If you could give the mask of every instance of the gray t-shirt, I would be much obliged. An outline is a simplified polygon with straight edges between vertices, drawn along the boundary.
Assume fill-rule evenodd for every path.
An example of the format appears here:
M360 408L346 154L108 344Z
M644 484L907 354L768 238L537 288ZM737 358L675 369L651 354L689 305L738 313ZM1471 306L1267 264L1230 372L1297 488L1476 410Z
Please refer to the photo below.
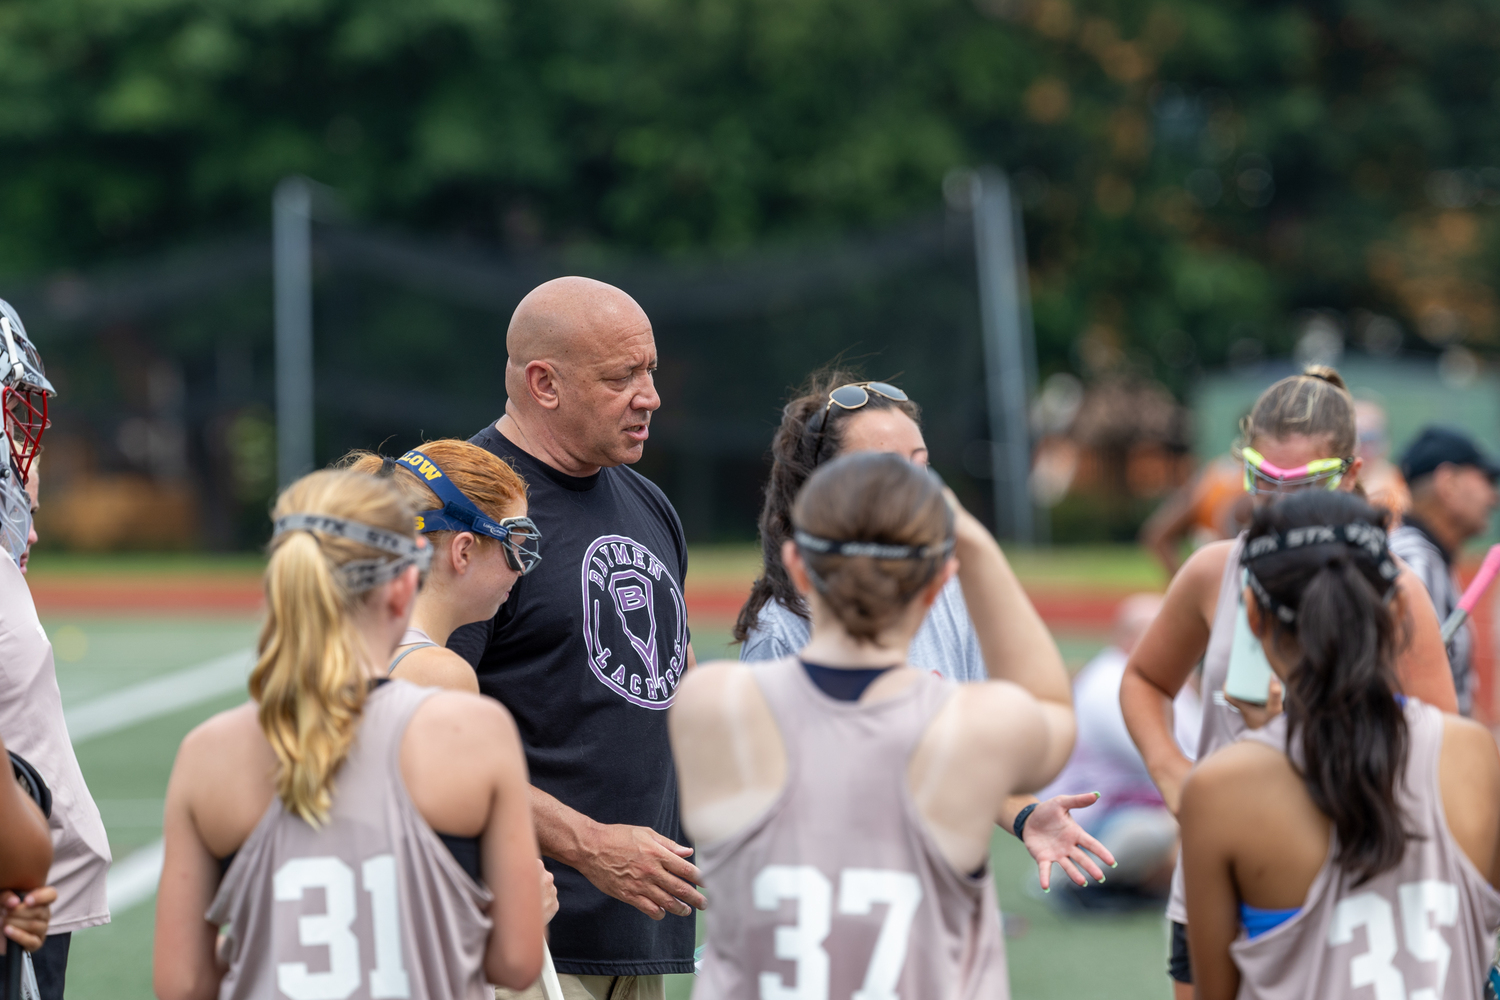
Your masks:
M985 681L988 677L976 634L956 575L940 593L912 641L908 659L911 665L928 669L944 677L962 682ZM773 660L795 655L809 642L810 623L773 599L761 609L758 621L741 647L739 657L744 662Z
M1427 532L1408 514L1408 521L1389 535L1389 549L1407 564L1424 585L1432 601L1440 623L1446 620L1456 607L1462 594L1462 589L1445 552ZM1460 712L1466 716L1471 712L1472 696L1470 689L1473 634L1467 623L1457 631L1447 647Z

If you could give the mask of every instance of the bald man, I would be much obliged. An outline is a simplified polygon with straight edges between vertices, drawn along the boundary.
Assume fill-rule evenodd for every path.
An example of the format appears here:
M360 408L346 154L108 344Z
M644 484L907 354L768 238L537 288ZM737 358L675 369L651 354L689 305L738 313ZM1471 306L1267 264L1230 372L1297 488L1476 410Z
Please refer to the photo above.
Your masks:
M653 412L661 405L652 381L657 359L651 322L631 296L591 278L569 277L546 282L528 294L515 311L508 329L505 414L470 440L510 463L528 482L529 513L542 533L542 562L516 584L495 619L458 629L448 643L475 666L482 691L505 704L517 720L528 758L538 839L556 880L561 910L551 923L550 945L568 1000L663 998L663 973L692 973L700 878L682 834L666 718L678 681L693 664L683 593L688 555L680 520L661 490L628 467L642 457ZM504 997L542 998L536 987Z

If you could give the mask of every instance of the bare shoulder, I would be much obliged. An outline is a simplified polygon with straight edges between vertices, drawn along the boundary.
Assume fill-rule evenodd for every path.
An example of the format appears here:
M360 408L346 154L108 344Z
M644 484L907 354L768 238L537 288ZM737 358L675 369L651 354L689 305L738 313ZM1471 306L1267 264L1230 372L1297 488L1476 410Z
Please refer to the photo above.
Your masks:
M1500 781L1500 749L1493 734L1484 726L1474 720L1446 713L1444 719L1442 755L1445 761L1451 760L1464 773L1466 782L1476 787L1495 787Z
M1300 787L1301 783L1285 755L1259 742L1243 740L1222 747L1195 765L1190 772L1182 792L1182 815L1185 823L1191 815L1204 814L1222 815L1238 811L1246 804L1265 801L1260 794L1274 795L1289 791L1290 787Z
M726 713L729 700L726 696L732 688L750 678L754 668L735 661L721 660L700 664L685 674L675 692L671 715L678 718L690 717L696 719Z
M497 734L515 735L517 731L513 717L503 705L494 699L465 691L444 690L424 700L413 715L409 727L419 739L442 734L449 739L491 739Z
M1234 538L1209 543L1193 552L1173 579L1169 589L1176 590L1180 587L1194 593L1200 588L1206 586L1217 588L1224 572L1226 563L1235 543Z
M670 736L674 743L714 753L715 748L723 748L739 733L741 738L775 740L770 734L776 730L772 712L754 677L757 667L733 661L715 661L697 667L686 674L677 689L668 720ZM683 756L679 753L679 766L685 763Z
M964 741L979 752L1004 751L1019 744L1031 744L1044 737L1046 725L1038 700L1028 691L1016 684L1006 681L960 684L950 710Z
M192 729L183 739L178 752L179 766L185 764L211 763L227 756L238 758L245 750L260 746L270 751L259 722L257 703L248 701L240 705L216 714Z
M401 660L392 676L424 687L436 687L479 694L477 676L472 666L460 655L447 648L434 646L414 650Z

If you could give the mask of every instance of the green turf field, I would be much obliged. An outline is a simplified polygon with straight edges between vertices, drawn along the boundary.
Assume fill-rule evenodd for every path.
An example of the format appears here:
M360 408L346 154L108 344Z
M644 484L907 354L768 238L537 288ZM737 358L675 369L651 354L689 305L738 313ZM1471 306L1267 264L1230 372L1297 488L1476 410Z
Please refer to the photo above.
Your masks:
M1086 918L1060 916L1052 906L1027 894L1022 883L1036 881L1024 852L1008 837L997 837L995 860L997 886L1005 912L1025 919L1012 922L1011 932L1022 931L1007 942L1015 997L1128 1000L1166 997L1162 920L1157 916ZM121 696L150 681L186 671L252 645L258 623L250 619L48 616L44 621L57 653L59 682L68 712L106 696ZM161 803L178 741L198 721L241 700L242 693L211 694L194 703L131 724L128 714L109 723L118 727L82 740L77 747L80 763L105 820L117 866L159 840ZM153 900L149 897L117 913L112 924L75 934L69 978L69 996L80 998L107 997L111 1000L149 999ZM700 660L733 655L726 628L698 627L694 639ZM1070 666L1076 667L1101 644L1096 636L1059 637ZM691 977L679 977L669 988L670 1000L685 1000L690 990Z

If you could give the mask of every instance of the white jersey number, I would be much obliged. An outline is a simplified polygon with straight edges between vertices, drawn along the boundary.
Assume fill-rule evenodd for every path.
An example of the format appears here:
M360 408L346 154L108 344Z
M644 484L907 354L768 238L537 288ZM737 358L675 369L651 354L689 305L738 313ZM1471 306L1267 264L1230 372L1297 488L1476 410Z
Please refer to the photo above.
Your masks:
M354 872L336 856L294 859L282 865L273 876L274 899L279 902L301 902L307 889L322 889L325 904L324 913L302 915L298 920L298 942L303 946L327 948L327 972L311 972L305 962L282 962L277 965L277 988L291 1000L342 1000L352 995L362 982L358 938L351 929L358 914ZM370 858L362 864L363 886L371 898L371 912L376 964L370 975L370 996L376 1000L404 1000L410 996L409 980L403 965L395 861L391 854Z
M1348 897L1337 904L1329 932L1330 947L1352 943L1355 929L1365 927L1367 951L1350 960L1351 987L1373 986L1375 1000L1435 1000L1442 996L1452 950L1437 928L1456 925L1459 905L1458 891L1454 885L1434 879L1400 885L1398 892L1406 950L1416 961L1436 963L1436 987L1407 992L1404 976L1393 964L1397 953L1397 936L1393 909L1389 901L1372 891Z
M753 881L754 906L763 911L776 911L785 899L797 902L797 924L775 929L775 956L796 963L795 985L787 986L781 973L763 972L759 976L760 1000L829 1000L830 959L823 945L832 927L833 895L829 880L814 866L771 865L763 869ZM837 912L846 915L869 915L876 903L888 906L861 988L853 993L850 1000L901 1000L895 990L906 956L911 926L923 894L919 880L912 873L889 870L850 868L841 872Z

